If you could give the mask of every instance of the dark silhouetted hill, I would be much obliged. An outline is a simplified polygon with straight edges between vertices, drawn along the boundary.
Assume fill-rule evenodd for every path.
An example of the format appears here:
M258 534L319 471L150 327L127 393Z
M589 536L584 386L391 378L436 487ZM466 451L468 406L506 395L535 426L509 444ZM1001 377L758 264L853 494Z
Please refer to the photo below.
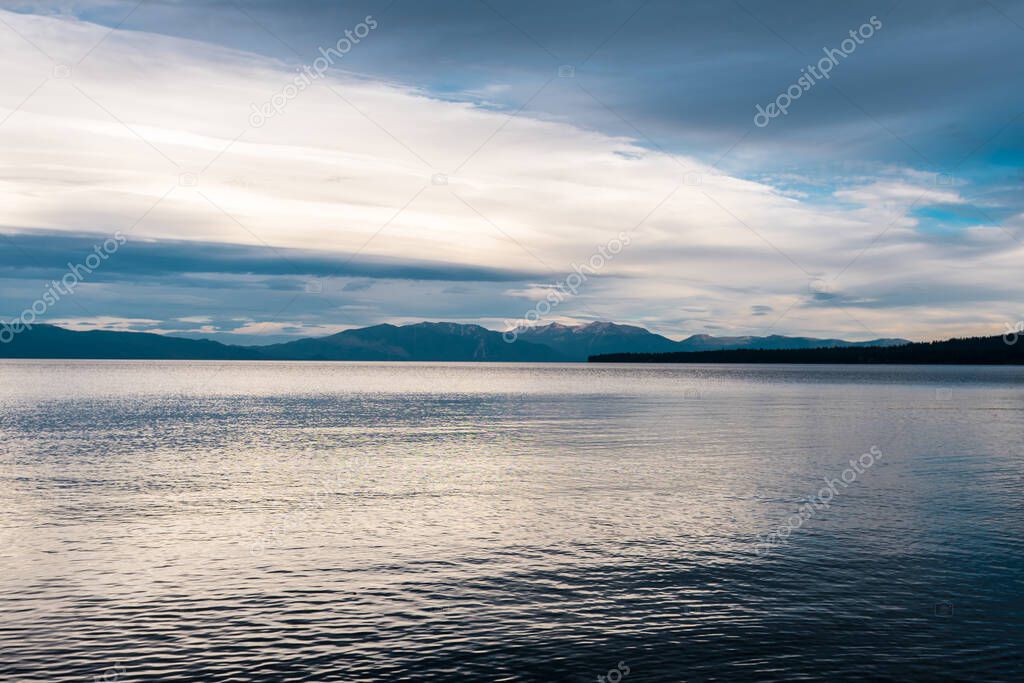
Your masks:
M194 340L149 333L105 331L74 331L50 325L37 325L16 335L8 343L0 344L0 358L127 359L202 360L253 360L261 358L260 353L251 347L231 346L208 340Z
M644 354L621 353L592 356L589 362L622 363L752 363L825 364L971 364L991 365L1024 364L1024 343L1007 345L1001 336L991 337L957 338L944 341L912 343L885 347L843 347L800 349L744 349L674 353Z

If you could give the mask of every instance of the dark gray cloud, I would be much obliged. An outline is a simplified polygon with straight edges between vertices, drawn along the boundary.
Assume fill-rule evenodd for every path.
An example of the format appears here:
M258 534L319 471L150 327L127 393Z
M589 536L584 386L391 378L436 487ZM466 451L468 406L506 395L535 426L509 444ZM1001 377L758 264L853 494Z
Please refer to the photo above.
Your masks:
M284 248L175 240L130 240L117 251L116 258L110 258L89 278L94 281L122 280L142 277L162 279L186 275L285 276L289 278L273 287L298 287L309 278L332 277L459 282L520 282L538 278L538 273L459 265L436 262L364 257ZM111 235L32 231L20 233L1 232L4 247L0 252L0 276L42 279L59 277L68 271L68 263L79 264ZM366 282L364 286L346 287L346 291L357 291L368 288L372 282ZM221 281L208 279L207 286L224 285Z

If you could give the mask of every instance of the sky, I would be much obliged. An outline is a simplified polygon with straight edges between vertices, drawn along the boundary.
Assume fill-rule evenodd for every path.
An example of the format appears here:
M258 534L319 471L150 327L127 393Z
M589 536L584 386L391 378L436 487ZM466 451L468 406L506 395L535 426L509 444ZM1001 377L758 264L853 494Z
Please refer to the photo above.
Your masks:
M971 334L1000 335L1024 318L1024 0L899 0L828 3L794 0L565 0L368 0L357 2L0 0L0 319L13 320L35 305L38 320L78 329L151 331L240 343L267 343L375 324L446 320L504 330L523 321L576 324L602 319L639 325L674 338L697 334L932 339ZM73 287L59 297L43 295L73 270Z

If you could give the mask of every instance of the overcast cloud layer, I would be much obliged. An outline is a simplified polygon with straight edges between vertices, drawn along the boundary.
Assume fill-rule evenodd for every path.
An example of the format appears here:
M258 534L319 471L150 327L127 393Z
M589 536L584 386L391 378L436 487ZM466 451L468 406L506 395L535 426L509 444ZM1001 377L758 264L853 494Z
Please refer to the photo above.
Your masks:
M1017 2L862 2L831 8L808 2L530 2L397 0L346 4L245 2L0 2L0 207L0 318L13 317L117 230L128 242L43 317L72 327L153 330L248 342L335 331L356 325L444 318L502 328L523 316L582 263L601 263L572 296L554 308L546 321L605 319L640 324L674 337L695 333L934 338L956 334L999 334L1024 316L1022 302L1024 114L1024 4ZM755 125L753 116L872 17L882 26L765 127ZM376 25L307 88L285 88L362 22ZM272 100L280 111L253 115Z

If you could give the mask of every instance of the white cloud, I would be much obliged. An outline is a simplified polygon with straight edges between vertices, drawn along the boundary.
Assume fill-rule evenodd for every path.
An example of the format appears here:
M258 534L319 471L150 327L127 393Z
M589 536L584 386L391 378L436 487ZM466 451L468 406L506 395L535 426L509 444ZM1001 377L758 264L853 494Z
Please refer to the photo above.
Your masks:
M230 331L234 334L240 334L266 336L278 335L313 336L324 336L337 333L351 328L351 326L337 325L313 325L297 322L251 322Z
M166 330L154 329L154 326L160 325L162 321L153 319L141 318L122 318L111 316L95 316L91 317L67 318L56 318L45 322L72 330L83 331L95 330L130 331L163 332Z

